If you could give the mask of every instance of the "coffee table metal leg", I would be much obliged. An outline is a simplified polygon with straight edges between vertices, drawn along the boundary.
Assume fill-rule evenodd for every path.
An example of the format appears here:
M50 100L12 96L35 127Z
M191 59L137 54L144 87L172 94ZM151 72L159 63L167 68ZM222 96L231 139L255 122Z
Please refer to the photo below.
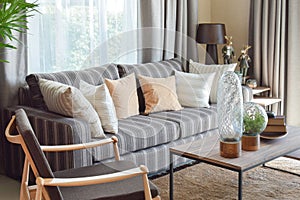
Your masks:
M239 171L239 176L238 180L239 178L238 183L238 199L241 200L242 200L242 171Z
M170 163L169 167L170 171L170 177L169 182L170 180L169 185L169 194L170 200L173 200L173 153L170 152Z

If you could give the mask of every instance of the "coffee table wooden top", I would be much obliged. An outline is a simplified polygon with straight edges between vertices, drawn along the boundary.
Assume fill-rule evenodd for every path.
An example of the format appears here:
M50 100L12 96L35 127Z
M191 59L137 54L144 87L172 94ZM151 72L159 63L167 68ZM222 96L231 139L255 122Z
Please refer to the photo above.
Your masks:
M238 158L225 158L220 156L219 143L219 135L215 134L211 136L204 136L204 138L185 144L176 146L170 148L170 152L177 155L186 157L203 162L237 171L246 171L257 166L272 160L278 157L283 156L290 153L300 149L300 127L291 127L287 127L288 133L284 138L277 139L273 140L269 140L261 139L260 149L256 151L242 151L242 156Z

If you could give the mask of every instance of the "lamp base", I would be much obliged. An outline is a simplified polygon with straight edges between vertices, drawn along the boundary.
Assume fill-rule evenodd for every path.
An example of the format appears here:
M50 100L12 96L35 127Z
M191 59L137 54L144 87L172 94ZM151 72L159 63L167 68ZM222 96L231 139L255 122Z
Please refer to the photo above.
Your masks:
M235 143L229 142L224 142L220 141L220 154L222 157L229 158L237 158L241 156L241 144L240 140L239 142L233 142Z
M259 135L253 136L249 136L243 135L242 138L242 149L248 151L255 151L259 149L260 145L260 137Z
M218 64L218 56L217 45L215 44L207 44L206 47L206 51L207 51L206 53L205 64L209 65L210 64Z

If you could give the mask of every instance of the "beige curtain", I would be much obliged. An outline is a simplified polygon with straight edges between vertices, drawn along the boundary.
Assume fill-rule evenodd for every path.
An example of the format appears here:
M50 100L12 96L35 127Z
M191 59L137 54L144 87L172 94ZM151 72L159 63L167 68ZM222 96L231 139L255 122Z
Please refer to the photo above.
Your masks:
M147 62L163 60L178 56L187 61L189 59L198 60L197 47L195 40L198 16L198 0L140 0L138 7L138 25L139 29L138 38L138 44L139 48L138 55L138 61L142 63Z
M298 0L252 0L251 2L249 42L252 47L252 53L253 63L252 72L254 76L258 81L260 85L271 87L270 97L277 97L282 99L282 103L272 106L272 110L280 114L286 114L288 124L296 125L300 125L300 120L295 117L295 114L300 112L299 106L296 102L300 100L300 95L296 88L292 88L298 85L300 77L299 68L297 64L299 60L299 52L296 51L299 49L299 26L298 24L300 19L298 14L300 10Z
M299 90L300 82L300 27L299 23L300 23L300 0L289 0L288 5L287 36L288 40L287 49L287 63L286 68L287 72L286 97L286 111L288 118L288 124L293 125L300 126L300 119L299 115L300 111L300 88Z

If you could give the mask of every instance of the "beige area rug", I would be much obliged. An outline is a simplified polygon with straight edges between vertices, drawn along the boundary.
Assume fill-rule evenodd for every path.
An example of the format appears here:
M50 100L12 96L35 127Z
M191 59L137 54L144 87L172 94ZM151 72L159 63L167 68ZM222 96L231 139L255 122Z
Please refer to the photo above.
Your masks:
M205 164L200 163L196 165L185 168L174 173L174 200L202 200L237 199L238 189L238 174L239 173ZM283 172L259 166L248 171L243 174L243 200L272 200L276 199L281 200L293 200L300 199L300 176L298 176ZM300 174L300 161L286 158L279 158L268 163L268 166L276 167L292 171L296 173ZM166 175L152 180L160 189L162 200L166 200L169 199L169 175Z

